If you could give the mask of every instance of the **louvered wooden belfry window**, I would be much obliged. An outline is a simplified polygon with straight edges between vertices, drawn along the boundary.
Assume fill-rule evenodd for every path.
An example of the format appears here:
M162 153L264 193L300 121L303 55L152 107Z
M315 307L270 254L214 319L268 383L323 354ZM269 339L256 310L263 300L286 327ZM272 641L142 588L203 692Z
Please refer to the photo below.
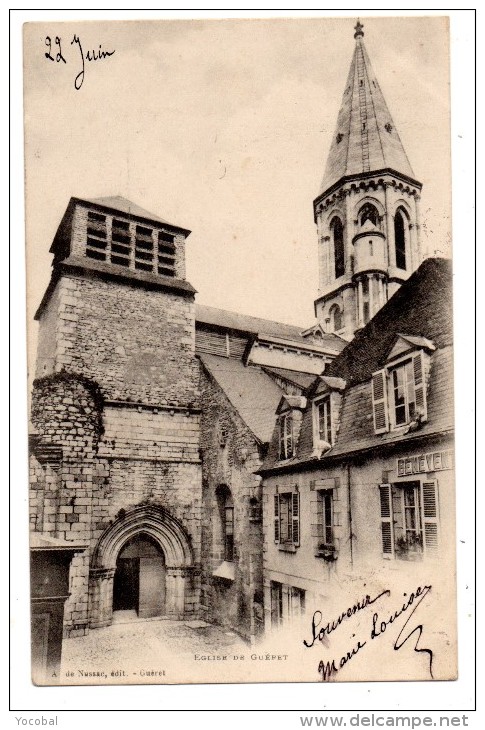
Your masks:
M159 230L140 224L136 224L116 216L108 216L92 211L88 211L86 237L86 256L99 261L103 261L140 271L155 273L163 276L176 277L175 264L176 255L175 236L163 230Z
M88 213L86 247L86 256L95 260L106 261L107 237L106 216L90 211Z

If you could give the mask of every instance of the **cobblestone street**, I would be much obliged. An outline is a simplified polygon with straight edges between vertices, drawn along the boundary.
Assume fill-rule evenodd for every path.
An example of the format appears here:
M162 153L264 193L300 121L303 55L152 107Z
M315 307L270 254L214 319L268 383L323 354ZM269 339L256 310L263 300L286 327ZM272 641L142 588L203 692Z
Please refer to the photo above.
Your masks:
M197 621L186 622L163 619L117 622L106 628L91 630L86 636L64 639L61 672L61 684L129 683L148 682L162 683L176 680L191 681L191 675L187 676L187 668L205 667L228 661L215 658L225 656L231 661L233 655L246 652L248 647L235 633L223 628ZM183 670L183 676L178 675Z

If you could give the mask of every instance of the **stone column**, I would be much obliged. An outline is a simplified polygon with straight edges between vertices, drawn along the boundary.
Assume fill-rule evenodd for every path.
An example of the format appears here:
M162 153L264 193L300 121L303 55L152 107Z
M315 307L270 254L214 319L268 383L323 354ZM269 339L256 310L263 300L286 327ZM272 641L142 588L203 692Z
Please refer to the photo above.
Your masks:
M373 318L374 312L374 294L373 289L374 279L373 277L370 273L368 276L369 299L369 319Z
M411 221L407 227L406 245L407 249L407 254L410 258L406 258L407 268L412 273L418 266L417 246L416 235L416 228Z
M389 189L390 185L387 183L384 188L385 192L385 215L386 227L387 249L387 265L392 268L396 266L395 253L394 228L392 215L390 210Z
M91 628L97 628L107 626L112 623L113 611L113 587L115 568L96 568L90 569L89 578L89 616Z
M186 568L182 567L166 567L166 613L170 618L181 619L184 617L185 605Z
M363 323L363 292L362 279L359 279L358 284L358 317L357 328L362 327Z
M420 222L420 207L419 203L420 199L420 196L416 194L414 198L415 202L415 213L416 235L416 246L418 258L418 266L422 261L422 257L421 236L420 231L421 227Z
M326 253L325 240L322 228L322 213L320 210L316 216L318 248L319 284L319 290L322 291L326 278Z
M353 245L352 241L354 233L354 225L352 213L351 198L351 190L344 190L345 200L345 256L346 260L345 269L346 276L351 276L352 272Z
M379 308L380 308L385 304L384 295L383 280L381 276L379 276L378 279L378 294Z

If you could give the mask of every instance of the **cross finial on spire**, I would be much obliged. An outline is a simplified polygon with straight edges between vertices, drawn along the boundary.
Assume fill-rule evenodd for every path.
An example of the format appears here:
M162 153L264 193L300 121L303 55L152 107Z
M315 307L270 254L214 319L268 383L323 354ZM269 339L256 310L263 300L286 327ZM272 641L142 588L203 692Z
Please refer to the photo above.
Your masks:
M364 37L364 34L363 29L364 25L360 23L360 19L358 19L357 22L356 26L354 28L355 32L354 35L354 39L361 38L359 37Z

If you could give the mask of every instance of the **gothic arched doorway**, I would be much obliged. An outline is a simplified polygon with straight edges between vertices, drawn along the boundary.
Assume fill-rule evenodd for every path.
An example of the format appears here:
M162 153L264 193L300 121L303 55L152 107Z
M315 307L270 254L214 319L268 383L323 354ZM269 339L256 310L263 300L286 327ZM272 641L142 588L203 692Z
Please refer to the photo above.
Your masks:
M89 606L90 628L109 626L113 619L113 610L136 610L139 616L165 615L171 618L180 619L192 614L198 600L198 587L195 581L193 555L189 538L181 523L162 507L147 504L125 512L105 530L99 539L91 558L90 573Z
M165 609L166 572L165 567L165 556L157 543L150 536L140 533L126 542L120 551L117 558L113 589L113 611L135 611L140 618L149 618L164 615Z

